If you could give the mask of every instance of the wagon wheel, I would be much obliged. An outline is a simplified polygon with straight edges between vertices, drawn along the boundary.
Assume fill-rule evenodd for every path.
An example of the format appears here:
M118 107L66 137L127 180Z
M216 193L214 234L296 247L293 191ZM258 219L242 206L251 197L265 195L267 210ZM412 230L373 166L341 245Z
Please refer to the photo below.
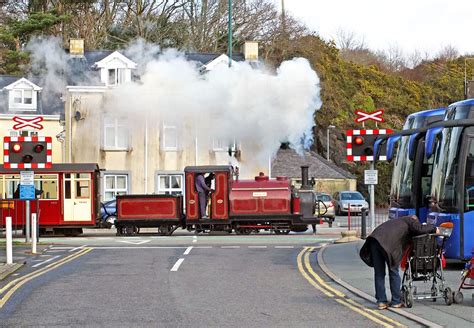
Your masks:
M463 296L462 292L458 291L454 293L454 303L459 304L463 303Z
M452 304L454 300L453 292L452 292L451 288L447 287L444 291L444 295L445 301L448 306Z
M239 228L235 230L236 232L236 234L243 235L249 235L252 231L252 229L244 228Z
M136 227L132 226L126 226L125 229L125 233L128 237L129 236L133 235L134 231L134 228Z
M159 234L163 236L169 236L172 230L172 227L168 225L161 225L163 226L159 226L158 229Z

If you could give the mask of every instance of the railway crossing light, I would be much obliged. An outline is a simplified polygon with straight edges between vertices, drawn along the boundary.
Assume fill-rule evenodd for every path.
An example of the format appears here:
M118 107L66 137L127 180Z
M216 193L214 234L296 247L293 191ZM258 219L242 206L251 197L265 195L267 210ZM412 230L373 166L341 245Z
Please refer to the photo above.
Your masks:
M370 161L374 160L374 145L376 140L379 136L392 133L392 130L384 130L347 130L347 159L350 161ZM386 151L385 147L381 149L380 155L376 160L386 160Z
M4 137L4 168L47 168L52 166L52 137Z

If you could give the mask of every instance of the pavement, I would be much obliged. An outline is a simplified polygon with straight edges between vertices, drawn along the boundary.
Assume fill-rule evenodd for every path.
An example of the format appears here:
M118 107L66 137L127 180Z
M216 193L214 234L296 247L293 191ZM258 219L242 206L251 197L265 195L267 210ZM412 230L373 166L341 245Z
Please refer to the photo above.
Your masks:
M359 251L365 241L362 240L345 243L339 243L330 244L323 248L318 255L318 264L325 273L334 281L353 293L374 303L375 308L375 294L373 278L373 269L365 264L359 257ZM462 290L464 297L464 302L461 304L446 305L443 299L438 299L436 303L431 300L416 300L412 308L394 309L389 310L410 318L425 326L474 327L474 298L472 290ZM462 264L458 263L449 263L444 272L447 285L453 290L457 290L459 285L461 276ZM429 289L431 284L422 282L416 282L419 291ZM387 295L390 299L389 285L387 276L386 283Z
M6 264L6 253L5 244L0 244L0 282L6 278L10 275L13 274L27 263L28 259L32 258L43 252L50 245L45 245L37 244L37 253L32 255L31 250L31 246L28 244L13 244L13 264Z

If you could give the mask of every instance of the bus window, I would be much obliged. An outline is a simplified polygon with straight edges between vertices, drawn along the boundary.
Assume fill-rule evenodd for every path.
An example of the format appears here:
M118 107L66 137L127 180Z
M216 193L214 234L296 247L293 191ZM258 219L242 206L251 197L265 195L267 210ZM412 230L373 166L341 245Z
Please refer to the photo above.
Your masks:
M469 138L469 150L467 156L466 162L465 181L465 211L470 211L474 210L474 138Z

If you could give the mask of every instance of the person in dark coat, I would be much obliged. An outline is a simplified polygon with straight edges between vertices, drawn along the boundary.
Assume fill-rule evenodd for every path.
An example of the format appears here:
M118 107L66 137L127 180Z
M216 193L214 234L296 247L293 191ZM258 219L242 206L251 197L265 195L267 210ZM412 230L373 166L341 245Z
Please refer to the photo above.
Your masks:
M206 184L204 176L201 172L196 175L195 182L195 187L198 194L199 199L200 215L202 219L207 219L208 217L206 214L207 198L207 194L213 191L212 190L207 184Z
M392 298L391 306L397 308L401 307L401 281L398 269L403 256L404 251L411 242L412 237L423 234L434 233L438 231L436 227L432 225L422 225L416 216L412 215L386 221L377 227L366 240L360 251L360 257L367 265L374 268L375 295L379 309L386 309L388 305L385 287L385 267L388 266L390 287Z

